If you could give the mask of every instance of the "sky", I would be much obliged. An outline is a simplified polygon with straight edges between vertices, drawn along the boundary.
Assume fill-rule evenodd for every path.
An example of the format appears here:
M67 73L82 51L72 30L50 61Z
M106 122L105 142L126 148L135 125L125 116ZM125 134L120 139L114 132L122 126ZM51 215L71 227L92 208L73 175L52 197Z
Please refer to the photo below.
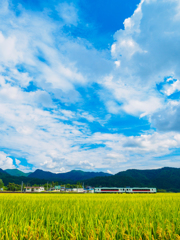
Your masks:
M127 169L154 169L164 167L180 167L180 4L179 0L71 0L64 1L58 0L0 0L0 168L5 169L17 168L25 172L34 171L38 169L59 173L77 169L88 171L102 171L114 174Z

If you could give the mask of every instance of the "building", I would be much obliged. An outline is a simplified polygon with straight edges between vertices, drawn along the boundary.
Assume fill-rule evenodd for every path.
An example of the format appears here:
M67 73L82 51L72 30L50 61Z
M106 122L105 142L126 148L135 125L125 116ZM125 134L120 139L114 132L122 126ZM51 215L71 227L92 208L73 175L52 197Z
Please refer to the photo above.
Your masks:
M50 187L50 191L56 192L60 192L61 190L61 186L59 185L60 186L55 186L51 188Z
M67 188L63 191L70 192L73 190L71 188Z
M61 186L61 191L66 191L66 190L65 186Z
M74 192L83 193L85 192L83 188L72 188L73 193Z
M93 187L89 186L86 186L85 191L88 193L94 193L94 191Z
M25 192L40 192L45 191L44 187L40 187L36 186L38 187L25 187Z
M55 186L55 190L57 191L58 189L60 191L61 190L61 186L59 185L57 186Z
M92 188L93 189L88 189L86 190L88 194L89 193L94 193L94 189Z

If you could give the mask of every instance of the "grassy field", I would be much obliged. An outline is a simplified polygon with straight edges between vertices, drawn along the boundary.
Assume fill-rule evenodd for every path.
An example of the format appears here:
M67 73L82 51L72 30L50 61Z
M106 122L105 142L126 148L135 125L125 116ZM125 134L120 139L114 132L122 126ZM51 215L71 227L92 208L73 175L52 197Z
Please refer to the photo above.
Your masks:
M180 194L170 194L134 194L130 195L126 194L56 194L0 194L0 239L89 239L168 239L180 239Z

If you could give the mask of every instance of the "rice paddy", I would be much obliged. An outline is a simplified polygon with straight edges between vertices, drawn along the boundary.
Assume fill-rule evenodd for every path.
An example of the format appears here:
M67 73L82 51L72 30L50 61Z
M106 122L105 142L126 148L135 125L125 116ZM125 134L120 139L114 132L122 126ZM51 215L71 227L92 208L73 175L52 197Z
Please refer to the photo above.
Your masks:
M133 239L180 239L180 194L170 193L164 194L134 194L130 195L126 194L41 194L0 194L0 239L74 239L99 239L122 239L126 240Z

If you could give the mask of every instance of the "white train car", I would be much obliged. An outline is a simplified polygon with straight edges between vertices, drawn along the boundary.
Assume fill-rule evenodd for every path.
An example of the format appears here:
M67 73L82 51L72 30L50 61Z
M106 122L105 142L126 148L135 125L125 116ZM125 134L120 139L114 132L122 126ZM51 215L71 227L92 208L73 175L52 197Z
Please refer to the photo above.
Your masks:
M156 193L157 192L156 188L150 188L144 187L146 188L133 187L135 188L126 188L126 193Z
M100 187L98 188L94 188L94 193L155 193L157 192L156 188L141 188L137 187L131 188L130 187L126 188L122 188L108 187Z
M94 188L94 193L121 193L125 192L125 188L121 188L111 187L104 187L100 188L101 187L97 188Z

